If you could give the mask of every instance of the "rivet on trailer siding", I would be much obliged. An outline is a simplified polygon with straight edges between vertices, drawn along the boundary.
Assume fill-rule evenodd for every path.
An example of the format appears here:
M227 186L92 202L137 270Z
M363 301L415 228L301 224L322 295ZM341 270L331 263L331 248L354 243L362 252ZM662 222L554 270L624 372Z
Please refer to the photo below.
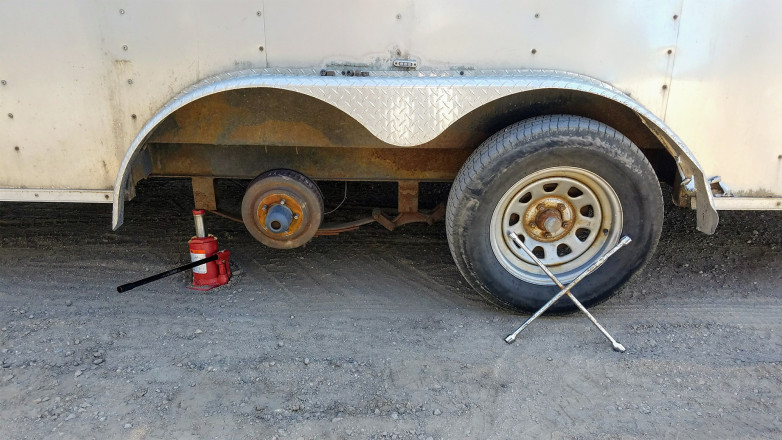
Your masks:
M125 14L125 10L124 9L120 9L119 12L121 15Z
M401 20L402 16L401 14L397 14L396 17L397 20Z
M13 113L8 113L8 117L12 119L13 119L14 116Z
M264 47L263 46L259 46L259 51L262 51L260 52L264 51Z
M6 80L0 80L0 84L4 86L8 83L7 82Z
M666 84L662 85L662 89L665 90L669 89L668 88L668 86L669 85Z
M15 146L14 149L16 151L20 151L20 147L19 146Z
M672 49L668 49L667 52L669 55L673 53L673 50Z
M129 79L127 80L128 84L133 84L133 80L131 79Z
M128 50L128 46L127 45L123 45L122 48L125 52L126 51Z
M534 17L537 18L541 17L540 16L540 15L539 13L535 13Z
M261 11L257 11L256 15L260 17L261 15L262 17L262 13Z
M531 52L533 55L537 53L537 50L533 48L531 51Z
M678 15L673 15L673 20L677 20L678 19Z
M131 117L131 118L135 120L137 117L137 115L136 114L132 114Z

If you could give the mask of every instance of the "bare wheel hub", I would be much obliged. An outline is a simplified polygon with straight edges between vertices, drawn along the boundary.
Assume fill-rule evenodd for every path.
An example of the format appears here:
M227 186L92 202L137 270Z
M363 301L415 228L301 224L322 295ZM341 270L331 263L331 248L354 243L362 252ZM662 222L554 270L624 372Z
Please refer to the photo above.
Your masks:
M523 216L523 223L526 233L537 241L546 242L552 242L560 239L571 232L573 226L574 210L572 204L563 198L554 196L544 197L537 200L531 200Z
M292 197L282 194L272 194L262 199L257 210L257 214L259 223L268 233L283 235L292 235L299 229L302 223L303 210L298 202Z
M242 219L249 232L260 242L273 248L288 249L302 246L315 236L323 218L323 204L322 195L316 184L302 174L292 170L280 169L266 172L256 178L248 187L242 201Z

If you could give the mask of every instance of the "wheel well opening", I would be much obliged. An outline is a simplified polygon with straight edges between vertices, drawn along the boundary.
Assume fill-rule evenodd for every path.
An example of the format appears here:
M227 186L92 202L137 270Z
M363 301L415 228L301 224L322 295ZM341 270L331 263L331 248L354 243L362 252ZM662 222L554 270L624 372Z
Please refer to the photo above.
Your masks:
M420 175L422 181L451 181L468 155L494 133L516 122L542 115L566 114L590 118L612 127L626 136L643 151L662 181L673 183L678 173L674 160L636 112L613 100L585 92L562 89L540 89L513 94L490 102L467 113L434 139L416 147L399 148L381 141L347 113L327 103L301 93L271 88L250 88L223 92L202 98L184 106L165 118L155 130L132 166L127 189L131 196L136 182L148 176L199 176L252 178L265 169L264 165L250 166L238 156L250 154L251 161L270 161L270 166L297 169L301 160L320 170L335 170L313 178L363 180L385 180L410 179Z
M424 147L437 147L450 146L456 148L470 148L474 149L496 132L519 121L539 116L562 114L586 117L608 125L629 138L644 154L650 162L661 181L672 183L677 175L676 163L660 141L644 123L636 112L616 101L597 95L581 91L562 89L539 89L506 96L481 106L462 117L435 139L421 146Z

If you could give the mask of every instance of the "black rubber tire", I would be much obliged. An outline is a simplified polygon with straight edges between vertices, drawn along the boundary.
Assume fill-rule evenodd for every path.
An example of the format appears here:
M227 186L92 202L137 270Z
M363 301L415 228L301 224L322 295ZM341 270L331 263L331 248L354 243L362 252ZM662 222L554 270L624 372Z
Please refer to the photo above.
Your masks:
M447 235L452 255L463 276L481 295L499 307L515 311L530 312L538 309L560 290L554 285L544 286L526 282L513 275L501 265L494 253L490 241L490 224L495 208L506 191L522 178L542 169L565 166L582 168L597 174L610 185L620 200L623 214L622 234L631 236L632 242L574 288L572 293L587 307L605 300L644 266L656 247L662 229L663 205L660 187L655 172L640 150L627 138L607 125L586 118L566 115L552 115L525 120L507 127L486 140L471 156L458 173L449 196L446 220ZM576 308L570 300L563 296L548 312L558 314L573 312Z

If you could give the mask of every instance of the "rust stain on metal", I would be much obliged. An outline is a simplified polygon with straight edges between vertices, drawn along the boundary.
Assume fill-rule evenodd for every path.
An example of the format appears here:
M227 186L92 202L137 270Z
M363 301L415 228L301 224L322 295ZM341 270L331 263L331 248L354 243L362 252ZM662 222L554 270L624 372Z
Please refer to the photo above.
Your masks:
M279 145L304 146L334 146L322 131L304 122L295 122L275 120L270 120L260 124L236 127L229 135L229 140L233 142L245 142L252 139L263 139L271 134L279 134L279 138L275 143ZM274 141L274 139L264 139L268 141Z
M316 236L331 236L346 232L357 230L361 226L376 222L391 231L403 225L418 222L424 222L430 225L444 217L446 209L444 204L440 204L432 210L427 212L418 211L414 212L404 212L392 217L385 213L379 208L374 209L372 213L372 217L364 218L350 222L338 224L323 225L316 234Z
M216 197L214 187L214 179L211 177L192 177L192 185L194 200L194 204L195 208L213 211L217 209Z
M424 222L430 225L444 217L445 213L445 204L440 204L435 209L428 213L420 212L422 211L410 212L403 212L392 218L378 209L373 210L372 218L391 232L400 226L411 223L420 222Z
M352 231L359 229L361 226L373 223L376 221L373 217L369 217L345 223L333 224L323 224L314 236L335 236L340 234L340 233Z
M398 181L398 211L401 213L418 213L418 206L419 186L417 181Z
M296 170L315 180L358 180L391 181L409 180L422 181L451 181L472 151L465 149L376 148L344 148L237 146L190 144L150 144L148 148L152 161L152 175L173 177L182 176L204 176L234 178L253 178L268 170L283 168Z
M290 91L271 89L248 89L231 91L205 97L180 109L162 122L153 135L150 142L234 145L302 146L340 147L389 146L376 138L357 121L335 107L314 98Z
M174 113L172 121L175 122L172 135L199 139L203 143L215 143L219 137L225 125L225 120L231 109L219 94L205 98L198 102L199 105L189 105ZM166 132L167 126L163 125L156 131Z
M575 209L570 202L564 198L555 196L548 196L536 200L529 203L529 207L524 213L521 221L527 235L539 242L553 242L558 240L567 235L573 229L575 214ZM553 218L555 227L547 229L546 222ZM553 234L549 229L554 230Z

